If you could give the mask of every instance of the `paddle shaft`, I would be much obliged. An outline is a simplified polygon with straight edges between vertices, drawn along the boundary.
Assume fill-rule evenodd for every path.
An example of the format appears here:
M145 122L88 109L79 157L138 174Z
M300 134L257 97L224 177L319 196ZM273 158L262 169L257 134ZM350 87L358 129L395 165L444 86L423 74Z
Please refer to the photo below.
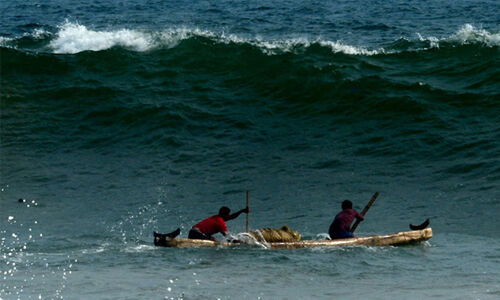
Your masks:
M364 217L365 216L367 212L370 208L378 196L379 194L377 191L372 197L361 213ZM352 234L355 231L361 221L360 220L356 220L356 221L352 227L351 230Z
M249 232L249 212L247 212L246 217L246 232ZM249 208L249 192L247 189L246 194L246 207Z

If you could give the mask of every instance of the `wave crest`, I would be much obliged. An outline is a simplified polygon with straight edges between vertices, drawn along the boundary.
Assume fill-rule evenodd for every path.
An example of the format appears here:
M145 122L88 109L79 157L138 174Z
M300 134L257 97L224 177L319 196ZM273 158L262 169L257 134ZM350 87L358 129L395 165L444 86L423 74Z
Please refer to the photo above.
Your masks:
M136 30L124 29L113 31L97 31L91 30L83 25L66 22L65 24L61 25L53 40L48 44L53 52L59 54L73 54L85 51L101 51L118 46L141 52L162 48L172 48L176 46L184 40L195 37L202 37L210 39L217 43L230 44L247 44L258 48L265 53L271 55L286 52L293 52L298 49L307 49L313 44L319 44L320 46L329 48L335 53L344 53L350 55L373 55L383 53L384 49L374 50L370 50L364 47L359 47L350 45L337 41L326 41L319 39L311 41L307 38L266 40L260 37L248 38L244 38L234 34L217 33L205 30L184 28L179 28L156 32L144 32ZM37 31L35 35L41 35Z
M23 38L27 37L38 41L43 40L39 50L48 48L52 52L58 54L73 54L85 51L101 51L116 47L121 47L134 51L141 52L164 48L174 48L182 42L194 38L205 38L215 43L225 44L248 45L255 47L267 55L278 55L282 53L294 53L306 51L313 46L317 46L328 49L333 53L342 53L348 55L355 55L368 56L384 54L391 54L404 52L425 51L431 48L437 48L450 46L476 44L488 47L495 47L500 45L500 33L491 33L483 29L479 29L469 24L465 24L456 32L448 37L440 38L430 36L424 37L417 32L418 40L411 40L403 38L404 43L397 41L391 44L375 48L351 45L340 40L335 41L319 38L312 38L274 39L257 36L251 37L243 37L235 34L217 33L212 31L182 27L156 31L137 30L131 29L106 30L100 31L90 29L83 25L66 21L65 23L59 26L56 33L52 34L42 29L36 29L30 34L26 34L20 38L0 37L0 46L19 49L23 49Z

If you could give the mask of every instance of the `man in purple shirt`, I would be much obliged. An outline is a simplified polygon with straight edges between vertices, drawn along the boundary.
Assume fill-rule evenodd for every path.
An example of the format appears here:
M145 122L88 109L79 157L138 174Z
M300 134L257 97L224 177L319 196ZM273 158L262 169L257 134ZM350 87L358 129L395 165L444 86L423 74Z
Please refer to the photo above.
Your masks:
M350 230L351 224L354 219L364 220L363 214L362 215L352 208L352 202L348 200L342 201L342 212L338 213L329 228L329 234L332 239L339 239L353 237L353 235Z

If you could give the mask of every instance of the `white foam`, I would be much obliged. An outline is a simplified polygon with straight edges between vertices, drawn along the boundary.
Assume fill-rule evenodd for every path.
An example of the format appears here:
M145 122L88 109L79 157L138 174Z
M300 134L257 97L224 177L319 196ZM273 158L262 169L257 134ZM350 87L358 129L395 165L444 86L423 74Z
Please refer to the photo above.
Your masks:
M114 31L95 31L87 29L84 25L69 23L67 22L60 27L55 39L51 41L50 46L55 53L63 54L72 54L84 51L99 51L108 49L115 46L121 46L133 49L137 51L146 51L150 49L154 46L151 36L138 31L125 29Z
M435 37L429 37L425 38L419 33L417 33L417 34L419 41L424 42L426 41L430 43L430 48L439 48L439 39ZM426 48L422 49L424 50L428 49Z
M431 48L439 48L441 43L457 43L461 45L481 43L489 47L500 46L500 33L491 33L483 29L476 28L476 27L470 24L465 24L455 33L450 36L442 38L437 38L432 36L428 37L424 37L420 34L418 32L417 35L420 41L425 41L429 42Z
M80 252L83 254L93 254L100 253L104 252L108 248L110 244L109 243L105 243L101 245L96 247L87 249L84 249Z
M299 38L280 40L265 40L259 37L248 40L243 40L242 43L248 43L261 49L265 53L269 55L277 54L281 52L293 52L295 48L302 47L300 48L305 48L310 47L311 43L308 39L304 38Z
M213 39L217 38L216 34L209 31L197 29L191 29L183 27L156 32L150 32L126 29L110 31L97 31L89 29L84 25L67 22L60 26L55 38L50 42L49 46L53 49L54 53L63 54L73 54L85 51L102 51L117 46L125 47L140 52L152 50L161 47L171 48L176 46L182 41L195 36L205 37ZM35 32L34 34L39 36L45 32Z
M473 43L479 42L491 47L492 46L500 46L500 33L493 34L483 29L479 29L470 24L466 24L460 28L450 39L452 40L456 40L464 44Z
M15 39L12 38L6 37L1 37L0 35L0 45L2 45L6 42L9 42ZM2 190L3 192L3 189Z
M133 246L130 246L125 248L124 251L128 253L139 253L147 251L151 251L157 248L153 247L155 246L147 245L137 245Z
M368 56L386 53L384 49L371 50L367 48L354 46L345 44L339 41L332 41L317 39L312 40L303 37L301 38L266 40L258 36L254 38L242 38L235 35L222 35L218 40L218 42L244 44L250 44L260 49L265 53L269 55L273 55L285 52L294 52L298 48L307 48L316 43L323 47L330 48L335 53L342 53L350 55L364 55Z
M382 54L386 53L384 49L381 48L377 50L370 50L366 48L362 47L358 47L344 44L340 42L336 41L337 42L327 41L320 41L319 44L323 46L331 48L334 53L342 53L350 55L359 55L370 56L375 55Z
M217 35L211 31L196 29L198 28L192 29L184 27L179 28L171 29L159 32L158 34L154 34L155 38L157 41L156 47L163 47L172 48L178 45L182 41L196 36L209 38L212 39L216 39Z
M367 55L367 56L385 53L384 49L370 50L364 47L359 47L345 44L339 41L332 41L317 39L311 40L305 37L279 40L281 39L267 40L259 36L252 38L242 38L235 35L223 35L217 40L220 42L226 43L249 44L259 48L265 53L269 55L272 55L284 52L294 52L296 48L307 48L316 43L323 47L330 48L335 53L342 53L350 55Z
M36 29L32 32L34 33L26 33L22 35L24 36L28 36L37 39L41 39L45 38L52 35L51 34L51 33L43 29Z
M11 42L15 39L7 37L1 37L0 35L0 47L11 48L11 49L15 49L15 47L11 46L10 43ZM3 192L3 189L2 190Z

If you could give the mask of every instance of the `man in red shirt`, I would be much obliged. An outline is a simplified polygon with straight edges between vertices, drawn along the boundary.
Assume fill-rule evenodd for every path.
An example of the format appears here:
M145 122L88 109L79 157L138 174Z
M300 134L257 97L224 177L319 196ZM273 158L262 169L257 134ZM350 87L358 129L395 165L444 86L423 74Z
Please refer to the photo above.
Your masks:
M329 229L329 234L332 239L337 239L353 237L353 235L350 230L351 224L354 219L364 220L364 216L356 211L357 210L352 209L352 202L348 200L342 201L342 211L337 214Z
M233 214L230 214L230 209L224 206L220 208L220 209L218 214L210 217L201 221L193 226L189 232L188 239L198 239L218 241L211 235L218 233L220 233L228 239L231 239L227 226L225 222L236 218L243 212L248 214L249 208L247 207Z

